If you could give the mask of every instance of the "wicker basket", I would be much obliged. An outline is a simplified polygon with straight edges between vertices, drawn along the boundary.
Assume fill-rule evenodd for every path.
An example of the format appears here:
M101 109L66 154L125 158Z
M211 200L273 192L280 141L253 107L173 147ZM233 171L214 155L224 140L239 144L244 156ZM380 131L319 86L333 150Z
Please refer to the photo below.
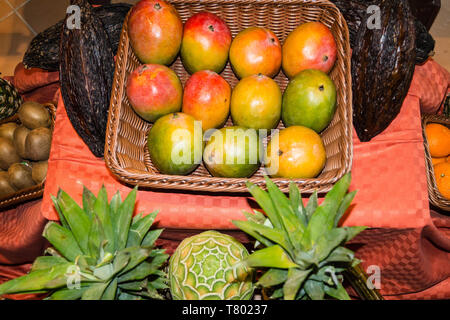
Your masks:
M226 21L234 37L240 31L251 26L267 27L275 33L282 42L293 29L303 22L320 21L330 28L336 40L338 49L337 62L330 74L338 89L337 99L338 103L335 116L328 128L321 134L326 148L327 162L323 171L316 179L302 179L294 180L304 193L310 193L314 190L321 192L328 192L334 183L351 170L352 158L352 103L349 34L345 20L337 8L330 1L318 0L314 1L308 0L258 0L254 1L234 0L176 0L170 2L175 6L184 22L194 14L205 10L216 14ZM264 187L264 172L262 168L249 179L227 178L212 177L202 164L189 176L176 176L160 174L152 164L147 148L147 134L152 125L136 115L130 106L124 90L128 75L140 64L133 52L128 39L126 18L123 28L116 60L116 67L112 92L105 146L105 161L112 173L121 181L127 184L160 189L177 189L195 191L222 192L247 192L245 183L247 180ZM179 58L172 66L184 85L189 76ZM238 81L228 63L221 75L234 87ZM288 80L281 70L275 79L283 91L287 87ZM290 180L277 178L273 180L282 191L288 191ZM229 118L227 126L233 124ZM278 129L283 128L281 121Z
M6 197L0 197L0 211L8 207L26 202L32 200L39 198L43 195L45 183L45 181L42 183L26 189L21 190L17 192ZM44 105L48 110L50 112L52 121L51 127L53 130L56 114L56 109L54 105L50 103L44 104ZM20 123L17 114L9 118L2 120L0 124L5 123L11 122L15 122Z
M423 115L422 118L423 135L424 141L425 151L425 155L427 166L427 177L429 198L430 202L435 206L440 208L446 211L450 211L450 200L443 197L437 188L435 179L433 166L428 143L425 131L426 125L430 123L437 123L442 124L450 128L450 119L443 116L437 115Z

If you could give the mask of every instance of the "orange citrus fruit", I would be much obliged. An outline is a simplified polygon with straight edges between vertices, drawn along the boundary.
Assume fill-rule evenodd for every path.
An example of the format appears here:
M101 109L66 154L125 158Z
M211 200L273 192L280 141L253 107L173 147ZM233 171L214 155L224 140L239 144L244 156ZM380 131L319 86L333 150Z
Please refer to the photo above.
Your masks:
M426 126L425 130L431 156L435 158L446 157L450 154L450 129L443 125L436 123L431 123Z
M445 162L437 164L434 168L434 171L436 182L437 187L442 196L450 200L450 162Z
M313 130L302 126L292 126L278 132L273 135L267 148L266 161L266 168L269 174L273 177L280 177L294 179L313 178L319 175L326 163L326 153L324 145L320 135Z
M432 156L432 162L433 166L438 164L441 163L448 161L448 159L449 157L433 158Z

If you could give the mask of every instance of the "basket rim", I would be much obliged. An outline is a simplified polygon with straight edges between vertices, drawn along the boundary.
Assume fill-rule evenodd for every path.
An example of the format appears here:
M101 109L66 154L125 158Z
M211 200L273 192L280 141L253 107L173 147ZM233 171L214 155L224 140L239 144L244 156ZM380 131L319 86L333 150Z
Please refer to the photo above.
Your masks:
M435 206L440 208L446 211L450 211L450 200L443 197L437 188L436 180L434 173L434 167L432 163L432 158L429 150L429 146L426 134L425 128L428 123L438 123L450 126L450 118L445 117L444 115L428 114L423 114L422 117L422 132L424 143L425 157L427 168L427 181L429 197L429 201Z
M264 177L236 178L221 178L202 176L177 176L133 170L122 167L115 155L120 117L121 101L124 90L123 86L116 86L124 71L125 66L120 63L128 51L130 44L126 35L129 12L126 17L123 26L117 55L113 82L114 86L112 91L108 116L108 124L106 133L104 158L107 167L118 180L126 184L145 188L189 190L211 192L248 192L245 182L248 181L265 188ZM344 70L344 79L347 84L345 92L346 105L342 107L347 121L342 121L343 133L341 151L347 155L344 165L338 169L338 173L334 176L323 181L316 179L300 179L270 178L284 192L289 191L289 182L295 182L300 188L303 193L311 193L315 191L322 193L328 192L338 180L351 171L353 160L353 128L352 124L353 114L352 110L351 69L351 59L348 27L345 19L337 7L328 0L258 0L254 1L242 0L233 0L234 4L263 4L327 6L336 10L336 22L347 41L343 41L343 52L346 53L343 60ZM169 3L198 4L198 1L190 0L174 0ZM201 4L214 3L224 4L232 2L221 0L203 0Z
M0 210L35 199L40 198L43 194L45 186L45 180L40 184L36 185L29 188L20 190L14 193L4 197L0 198ZM52 123L50 128L54 128L55 121L56 115L56 108L53 102L48 102L48 103L41 104L48 109L51 114ZM9 121L1 122L0 124L15 121L19 119L17 114L16 114L6 119L4 119Z

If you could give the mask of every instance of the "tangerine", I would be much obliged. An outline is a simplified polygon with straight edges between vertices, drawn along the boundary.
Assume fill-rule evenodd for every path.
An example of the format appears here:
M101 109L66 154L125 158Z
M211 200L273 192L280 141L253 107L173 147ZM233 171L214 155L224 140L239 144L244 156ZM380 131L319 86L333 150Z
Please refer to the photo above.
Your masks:
M434 171L436 182L437 187L442 196L450 200L450 162L444 162L438 164L434 166Z
M425 130L429 147L431 157L437 158L446 157L450 154L450 130L445 126L441 124L435 123L427 124Z

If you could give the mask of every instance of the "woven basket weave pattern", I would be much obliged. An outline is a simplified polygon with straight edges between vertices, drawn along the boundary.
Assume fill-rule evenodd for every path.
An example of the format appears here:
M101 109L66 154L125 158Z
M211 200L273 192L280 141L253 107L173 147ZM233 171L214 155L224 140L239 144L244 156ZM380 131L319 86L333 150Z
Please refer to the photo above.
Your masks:
M6 197L0 198L0 210L8 207L26 202L32 200L36 199L42 196L44 191L45 181L42 183L34 186L17 192L11 195ZM56 109L54 105L50 103L44 104L44 105L48 110L50 112L52 121L51 128L53 131L55 121L56 113ZM2 121L2 123L13 122L20 123L17 113L16 115Z
M304 192L309 193L315 190L322 192L328 192L334 183L351 169L352 153L352 130L350 52L348 30L345 20L335 6L327 1L227 1L208 0L204 1L171 1L179 13L183 23L194 14L203 11L209 11L221 17L228 25L234 38L239 31L252 26L266 27L273 31L282 43L293 29L302 23L319 20L331 29L336 40L338 49L337 62L330 74L336 85L338 92L337 99L338 106L335 116L328 128L321 135L327 152L327 163L322 173L316 179L294 180ZM264 187L263 167L250 179L228 178L213 178L202 164L190 176L174 176L160 174L151 162L147 147L147 135L152 125L138 117L131 108L125 93L125 88L128 76L140 63L134 54L128 39L127 20L125 20L116 61L116 67L112 93L105 149L105 160L112 173L122 182L143 187L221 192L247 192L245 181L249 180ZM177 74L184 85L189 76L178 57L171 67ZM233 88L238 82L229 63L221 74ZM281 70L275 78L283 92L289 81ZM288 190L289 180L276 178L274 182L284 191ZM232 125L231 118L225 126ZM278 129L284 128L281 122Z
M436 182L431 155L430 154L429 147L425 131L426 125L430 123L438 123L446 126L450 129L450 118L447 118L441 115L423 115L422 119L423 127L423 134L425 151L425 155L427 166L427 179L429 198L430 202L437 207L450 212L450 200L443 197L439 191L437 187Z

